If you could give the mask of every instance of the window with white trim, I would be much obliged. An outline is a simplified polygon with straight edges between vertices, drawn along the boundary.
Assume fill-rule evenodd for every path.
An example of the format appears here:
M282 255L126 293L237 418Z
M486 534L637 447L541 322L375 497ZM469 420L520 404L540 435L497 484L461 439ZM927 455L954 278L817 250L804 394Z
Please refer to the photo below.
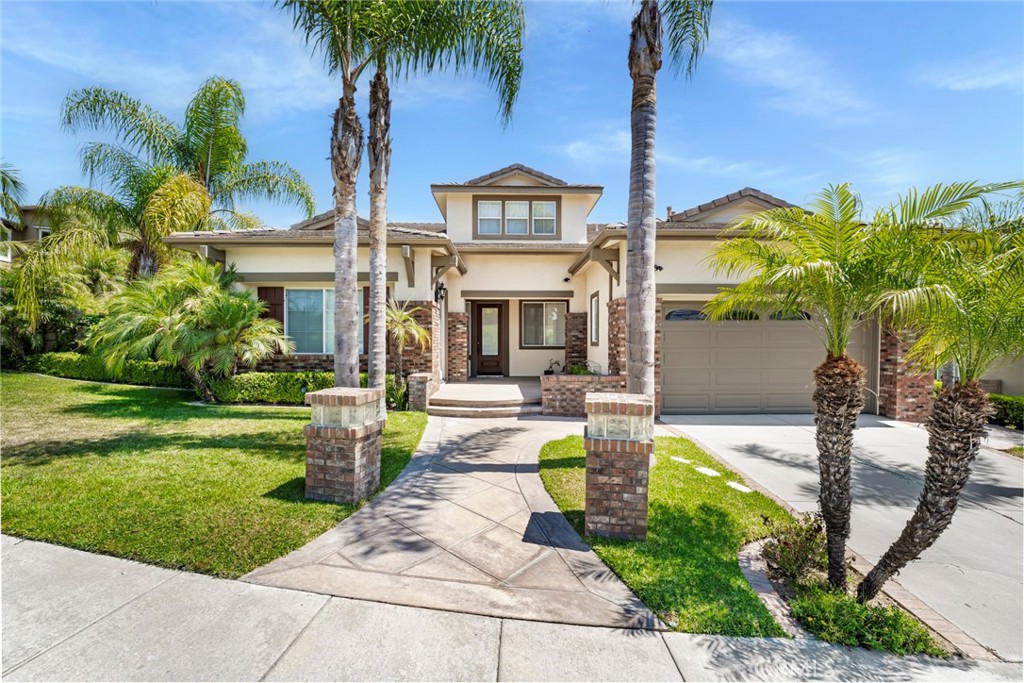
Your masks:
M285 289L285 334L295 343L295 354L329 354L334 352L334 326L335 294L333 289L321 289ZM360 355L364 352L364 324L357 324ZM358 320L362 321L364 315L362 290L357 298Z
M530 215L530 201L505 201L505 228L506 234L513 235L525 235L529 234Z
M534 201L532 204L532 226L533 234L538 235L556 235L556 203L552 201Z
M521 330L521 348L561 348L565 346L565 320L567 309L567 302L522 302L520 326Z
M51 228L47 227L41 227L37 229L37 239L43 239L49 236L53 233L52 232Z
M502 232L502 201L480 201L478 204L478 233L482 235L500 235Z

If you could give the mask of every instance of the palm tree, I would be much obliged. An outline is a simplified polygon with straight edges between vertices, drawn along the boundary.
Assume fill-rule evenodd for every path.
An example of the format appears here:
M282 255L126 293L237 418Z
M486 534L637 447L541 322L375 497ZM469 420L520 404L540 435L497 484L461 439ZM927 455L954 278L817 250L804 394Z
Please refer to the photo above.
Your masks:
M908 357L928 369L948 364L957 368L958 381L944 383L926 422L929 437L924 486L915 511L900 535L856 589L861 603L875 598L885 582L932 545L952 521L982 439L986 436L986 421L992 410L979 380L1000 359L1024 355L1024 215L1019 212L998 223L983 222L981 230L956 231L938 238L933 231L918 231L917 238L929 254L928 265L918 286L889 293L884 300L884 309L897 324L919 334Z
M400 389L404 386L405 380L403 369L404 350L411 343L419 344L421 351L425 351L431 344L430 332L417 321L414 314L423 310L419 307L408 308L408 301L400 305L393 299L389 299L386 311L386 321L388 333L392 340L396 353L396 361L395 374L396 386Z
M680 67L684 61L686 77L692 77L708 36L712 0L664 0L662 13L657 0L641 0L641 7L632 22L628 63L632 81L630 185L627 232L626 364L628 392L655 396L654 355L656 321L655 262L656 220L655 179L656 76L662 65L662 18L666 20L670 55Z
M826 529L830 584L846 589L845 547L850 524L850 459L855 422L864 405L865 369L846 353L853 328L876 313L883 295L897 283L915 283L926 256L905 227L933 224L961 211L973 200L997 187L968 183L931 188L889 211L879 211L871 222L865 219L861 202L847 184L826 187L806 208L778 208L741 218L729 231L732 238L721 242L710 259L717 272L746 279L741 285L721 291L705 307L712 320L728 319L735 311L758 310L810 315L806 322L814 329L826 350L826 360L814 370L814 401L819 470L819 502Z
M26 190L18 170L12 165L6 162L0 162L0 220L2 224L0 228L0 249L5 255L9 255L16 247L10 229L20 229L23 225L23 219L21 207L25 200Z
M368 150L370 193L369 235L370 255L368 365L368 387L384 388L386 368L386 313L387 188L391 153L390 124L391 98L388 71L429 70L450 63L457 71L467 67L485 70L500 94L503 124L510 121L512 107L517 97L522 71L521 51L525 26L522 5L519 0L443 0L432 2L407 4L400 7L404 19L378 23L384 34L375 33L370 40L375 49L375 74L370 84Z
M92 348L99 353L112 371L119 372L127 360L154 360L167 362L181 367L199 395L209 401L215 400L207 382L208 377L222 377L234 374L240 365L253 368L259 361L276 353L288 353L292 345L284 336L278 321L262 317L267 305L247 290L233 291L229 288L235 278L233 271L225 271L220 265L196 258L172 264L152 278L138 279L112 300L109 313L98 323L89 340Z
M83 172L93 179L118 188L134 166L164 165L189 175L204 187L215 208L211 221L215 227L245 227L258 223L254 216L234 211L236 201L243 199L264 199L298 205L311 217L316 210L312 189L297 171L283 162L246 162L247 144L239 125L245 110L245 99L240 85L233 80L214 75L201 85L186 108L183 125L178 125L159 112L123 92L97 87L72 90L64 100L61 115L63 127L73 133L88 129L112 133L119 144L89 143L82 151Z

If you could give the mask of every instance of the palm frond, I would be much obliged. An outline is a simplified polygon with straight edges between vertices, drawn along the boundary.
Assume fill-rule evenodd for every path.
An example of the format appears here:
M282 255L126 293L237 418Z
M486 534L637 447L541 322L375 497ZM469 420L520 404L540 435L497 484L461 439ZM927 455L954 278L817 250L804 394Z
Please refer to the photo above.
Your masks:
M687 78L692 78L710 35L710 22L713 5L713 0L662 0L661 11L667 32L668 51L675 69L684 73Z
M265 199L275 202L295 204L303 208L309 218L315 213L315 197L312 189L300 173L288 165L280 162L255 162L240 166L224 178L222 183L215 188L215 195L218 200L253 199Z
M122 92L99 87L90 87L71 91L63 102L61 113L62 126L71 133L87 129L111 132L118 141L128 145L131 150L146 155L150 161L173 161L178 156L181 146L181 133L175 124L154 109Z

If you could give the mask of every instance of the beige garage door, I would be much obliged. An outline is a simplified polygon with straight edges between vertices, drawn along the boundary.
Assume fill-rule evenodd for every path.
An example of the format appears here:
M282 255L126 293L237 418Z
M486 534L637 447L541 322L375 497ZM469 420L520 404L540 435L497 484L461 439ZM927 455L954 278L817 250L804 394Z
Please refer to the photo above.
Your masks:
M686 413L773 412L787 413L812 412L812 371L825 358L822 346L813 330L802 320L758 320L711 323L699 317L700 303L666 303L664 307L662 368L663 410L667 413ZM873 385L875 348L873 325L865 325L856 331L851 342L850 354L868 368L869 387ZM874 412L874 394L868 391L866 411Z

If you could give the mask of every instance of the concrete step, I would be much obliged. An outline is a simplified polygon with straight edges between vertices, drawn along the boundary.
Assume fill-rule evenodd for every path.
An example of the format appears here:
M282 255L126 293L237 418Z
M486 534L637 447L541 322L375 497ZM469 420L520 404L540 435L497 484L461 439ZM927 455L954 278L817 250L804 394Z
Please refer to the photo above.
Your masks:
M498 399L489 399L485 400L466 398L439 398L435 396L429 399L429 405L441 407L466 408L479 408L483 407L492 408L497 408L514 407L528 405L541 405L541 397Z
M472 418L503 418L542 414L542 408L540 404L534 405L493 406L489 404L483 407L478 403L475 407L459 406L439 406L430 401L426 414L434 416Z

